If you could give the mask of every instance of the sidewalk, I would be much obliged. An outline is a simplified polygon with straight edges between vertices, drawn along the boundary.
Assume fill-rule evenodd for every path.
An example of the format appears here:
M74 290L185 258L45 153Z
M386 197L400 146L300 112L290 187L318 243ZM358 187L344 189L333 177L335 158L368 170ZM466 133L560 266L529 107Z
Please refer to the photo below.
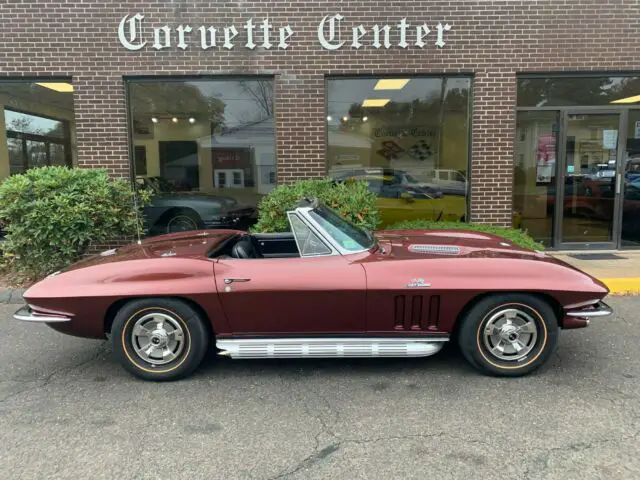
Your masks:
M612 294L640 294L640 251L616 251L596 252L582 251L580 252L547 252L548 254L575 266L604 282L610 289Z

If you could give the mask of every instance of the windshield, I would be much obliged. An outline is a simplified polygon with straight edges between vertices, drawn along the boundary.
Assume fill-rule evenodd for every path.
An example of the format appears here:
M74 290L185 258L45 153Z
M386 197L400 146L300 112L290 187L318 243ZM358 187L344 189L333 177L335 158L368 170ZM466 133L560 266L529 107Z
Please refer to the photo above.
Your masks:
M330 235L337 241L342 248L349 251L360 251L373 247L375 243L373 236L366 230L356 226L341 217L328 207L322 205L310 211L310 216Z

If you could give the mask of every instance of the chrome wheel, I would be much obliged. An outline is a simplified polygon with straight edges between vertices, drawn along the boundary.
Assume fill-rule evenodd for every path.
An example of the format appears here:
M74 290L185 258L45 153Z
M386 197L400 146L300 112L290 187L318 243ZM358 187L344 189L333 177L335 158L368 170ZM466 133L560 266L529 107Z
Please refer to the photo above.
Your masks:
M179 214L171 218L167 224L167 233L179 233L198 229L198 224L191 216Z
M179 322L169 315L162 313L150 313L137 320L131 331L131 342L136 354L144 361L154 365L163 365L171 362L180 356L184 349L185 343L185 337L183 329Z
M535 346L538 335L538 328L534 319L528 312L517 308L500 309L491 316L484 327L483 342L485 347L489 353L500 360L511 361L517 361L526 357Z

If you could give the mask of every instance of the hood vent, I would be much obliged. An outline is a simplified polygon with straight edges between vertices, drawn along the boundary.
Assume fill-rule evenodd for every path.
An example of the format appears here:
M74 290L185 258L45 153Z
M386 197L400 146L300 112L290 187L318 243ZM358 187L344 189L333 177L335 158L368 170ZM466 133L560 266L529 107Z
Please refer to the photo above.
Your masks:
M460 254L461 248L456 246L440 245L417 244L413 244L408 247L409 251L419 253L446 254L452 255L456 255Z

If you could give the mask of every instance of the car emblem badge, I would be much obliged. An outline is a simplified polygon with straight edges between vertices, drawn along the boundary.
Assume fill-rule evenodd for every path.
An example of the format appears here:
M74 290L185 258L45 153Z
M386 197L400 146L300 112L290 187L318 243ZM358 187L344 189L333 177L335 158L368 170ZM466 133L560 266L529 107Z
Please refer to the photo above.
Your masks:
M418 279L414 279L410 282L407 285L408 288L427 288L431 286L431 284L429 283L425 283L424 279L422 278L416 278Z

